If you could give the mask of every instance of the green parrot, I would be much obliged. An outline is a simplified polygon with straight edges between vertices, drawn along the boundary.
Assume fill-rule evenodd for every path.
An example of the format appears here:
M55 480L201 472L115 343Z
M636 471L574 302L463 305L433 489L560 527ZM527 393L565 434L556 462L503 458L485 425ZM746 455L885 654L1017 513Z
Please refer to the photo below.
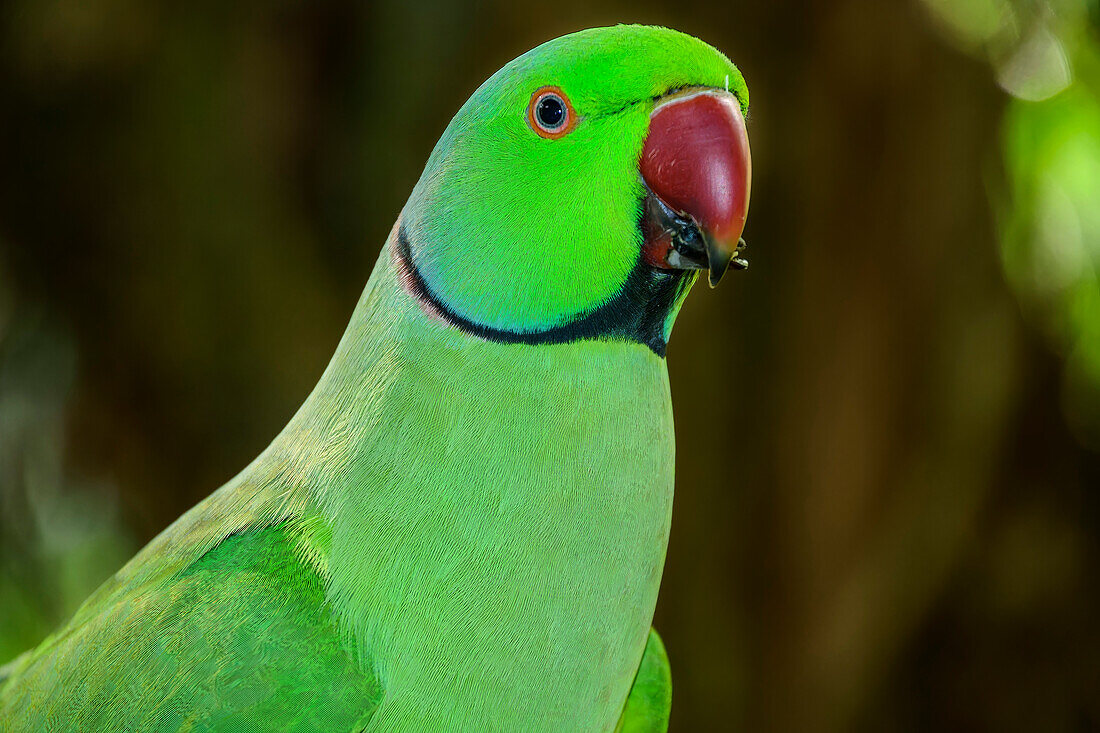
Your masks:
M673 497L674 435L665 350L675 315L702 270L713 285L740 257L751 175L745 120L749 95L741 74L721 52L688 35L657 27L620 26L586 30L550 41L515 59L479 87L446 128L389 236L336 352L318 384L288 425L247 468L160 534L85 602L66 625L0 670L0 730L9 731L658 731L667 728L672 685L665 649L651 625L666 552Z

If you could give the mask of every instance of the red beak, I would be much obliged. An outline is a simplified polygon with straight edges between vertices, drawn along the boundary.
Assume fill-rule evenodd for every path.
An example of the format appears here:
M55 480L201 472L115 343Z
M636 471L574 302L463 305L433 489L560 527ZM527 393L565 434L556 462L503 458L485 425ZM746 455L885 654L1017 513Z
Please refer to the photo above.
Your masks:
M669 96L661 100L651 114L650 127L641 155L640 172L650 192L659 201L651 203L650 210L657 220L646 227L647 245L646 258L654 265L670 268L708 268L711 287L715 286L743 245L740 239L747 216L751 183L751 158L745 122L738 100L731 93L716 89L696 89ZM692 226L697 229L697 235L680 230Z

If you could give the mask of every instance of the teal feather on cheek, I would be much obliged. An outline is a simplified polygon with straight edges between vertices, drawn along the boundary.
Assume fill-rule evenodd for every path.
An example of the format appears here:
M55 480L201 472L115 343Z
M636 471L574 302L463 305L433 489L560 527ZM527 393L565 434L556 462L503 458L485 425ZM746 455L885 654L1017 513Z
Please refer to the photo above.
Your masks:
M670 338L672 329L676 318L692 286L698 277L697 273L691 273L683 277L679 284L666 315L664 321L662 329L662 335L665 342Z

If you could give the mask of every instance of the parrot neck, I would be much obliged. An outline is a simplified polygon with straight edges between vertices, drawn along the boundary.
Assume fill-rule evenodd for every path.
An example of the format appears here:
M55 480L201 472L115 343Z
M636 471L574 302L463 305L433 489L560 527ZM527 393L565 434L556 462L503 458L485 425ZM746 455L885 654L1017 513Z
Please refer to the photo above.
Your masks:
M626 339L645 345L660 357L664 357L673 321L697 276L696 271L659 269L650 266L641 256L618 293L598 308L565 323L540 329L519 331L483 325L461 315L441 300L416 267L407 229L402 223L391 246L395 266L408 291L428 312L470 336L489 341L534 345L567 343L587 339Z
M530 345L479 339L430 314L403 281L394 260L395 227L332 361L318 385L269 454L291 485L304 488L326 527L324 539L308 538L328 582L330 600L367 655L398 667L380 670L384 682L441 669L441 665L415 657L467 655L467 666L504 677L529 686L530 674L556 676L589 690L604 687L610 674L625 696L651 621L663 564L671 514L674 448L671 405L665 361L645 345L625 339ZM497 634L494 641L460 642L475 621Z

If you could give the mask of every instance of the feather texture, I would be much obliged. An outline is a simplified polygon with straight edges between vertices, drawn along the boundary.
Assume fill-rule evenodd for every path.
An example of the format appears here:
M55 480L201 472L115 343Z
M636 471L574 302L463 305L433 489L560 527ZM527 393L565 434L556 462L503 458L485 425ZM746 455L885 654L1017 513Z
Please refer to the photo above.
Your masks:
M449 126L384 248L341 342L318 385L286 428L248 468L164 531L93 595L63 628L0 672L0 722L5 730L613 731L664 730L671 702L667 657L651 623L666 551L673 498L674 435L663 343L694 276L653 272L641 277L637 161L654 95L690 84L731 84L744 95L744 83L728 59L696 39L669 30L632 26L588 31L551 42L514 61L482 86ZM569 90L581 119L572 135L548 142L525 128L523 110L533 86L550 82ZM548 187L563 170L572 175L568 187Z

